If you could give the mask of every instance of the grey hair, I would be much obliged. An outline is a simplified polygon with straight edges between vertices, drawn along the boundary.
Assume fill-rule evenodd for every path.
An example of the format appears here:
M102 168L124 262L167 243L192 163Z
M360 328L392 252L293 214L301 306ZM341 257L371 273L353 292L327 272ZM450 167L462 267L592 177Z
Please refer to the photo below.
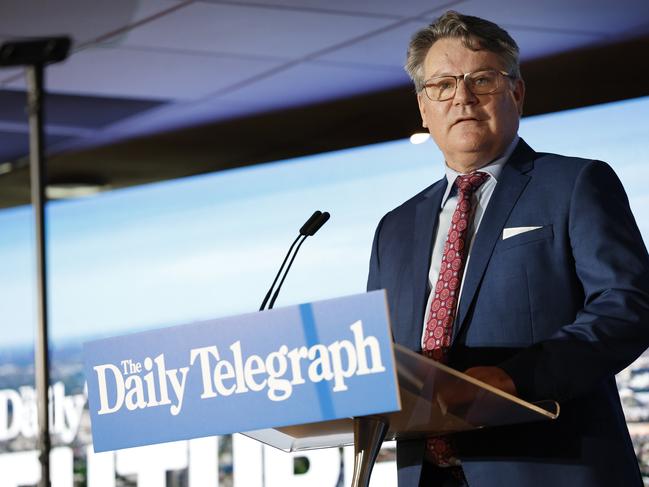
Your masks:
M423 66L425 58L431 46L438 40L444 38L460 38L466 48L473 50L484 49L498 54L501 58L508 73L515 79L520 79L519 50L518 46L512 37L503 29L494 23L478 17L463 15L451 10L445 13L428 26L418 31L412 38L408 47L405 69L414 83L417 93L424 89L424 74Z

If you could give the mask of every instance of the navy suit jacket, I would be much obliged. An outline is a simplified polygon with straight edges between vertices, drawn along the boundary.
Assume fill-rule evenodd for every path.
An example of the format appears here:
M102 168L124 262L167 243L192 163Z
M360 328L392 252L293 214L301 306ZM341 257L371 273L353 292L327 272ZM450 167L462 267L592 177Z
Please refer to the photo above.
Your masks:
M466 270L448 363L459 371L475 365L498 365L511 376L523 400L555 399L561 404L561 415L556 421L495 428L454 435L470 487L547 486L559 487L642 486L642 482L617 391L614 374L632 362L649 345L649 259L622 186L612 169L603 162L535 152L522 139L501 173L477 233ZM444 178L384 216L376 231L371 255L368 290L386 288L395 342L419 352L426 299L433 235L446 182ZM400 487L418 486L425 441L403 441L396 445ZM540 228L502 240L503 228L540 226Z

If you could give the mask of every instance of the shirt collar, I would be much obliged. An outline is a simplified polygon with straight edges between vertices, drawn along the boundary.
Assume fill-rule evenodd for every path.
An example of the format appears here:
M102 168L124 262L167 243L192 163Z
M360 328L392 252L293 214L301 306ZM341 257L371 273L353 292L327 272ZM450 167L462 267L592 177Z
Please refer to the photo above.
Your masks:
M520 139L517 134L501 156L478 170L486 173L497 182L500 173L505 164L513 152ZM447 182L446 190L442 199L441 206L443 207L450 195L457 177L463 174L452 169L445 163L445 171Z

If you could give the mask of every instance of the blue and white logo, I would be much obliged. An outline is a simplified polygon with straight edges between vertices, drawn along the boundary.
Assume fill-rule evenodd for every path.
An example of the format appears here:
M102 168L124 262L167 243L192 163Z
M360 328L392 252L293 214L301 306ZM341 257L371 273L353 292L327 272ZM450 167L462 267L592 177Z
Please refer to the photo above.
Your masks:
M399 402L384 291L370 293L199 323L185 325L87 343L84 347L85 363L94 447L96 452L170 441L312 422L398 410Z

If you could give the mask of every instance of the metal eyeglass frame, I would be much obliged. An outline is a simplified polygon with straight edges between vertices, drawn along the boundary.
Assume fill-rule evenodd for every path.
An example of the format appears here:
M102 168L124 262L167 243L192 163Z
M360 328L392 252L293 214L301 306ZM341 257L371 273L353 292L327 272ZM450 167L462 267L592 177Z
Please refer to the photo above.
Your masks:
M443 75L434 77L424 82L422 90L425 92L427 98L433 101L437 101L441 102L450 100L454 98L457 92L457 88L461 78L464 82L466 87L472 94L477 95L471 89L467 83L467 77L480 72L491 72L496 73L513 80L516 77L505 71L493 69L481 69L475 71L469 72L459 75ZM430 97L426 89L432 81L440 78L454 78L456 82L451 96L441 99L435 99ZM484 93L479 93L480 95L487 94L492 94L498 91L500 84L492 91Z

